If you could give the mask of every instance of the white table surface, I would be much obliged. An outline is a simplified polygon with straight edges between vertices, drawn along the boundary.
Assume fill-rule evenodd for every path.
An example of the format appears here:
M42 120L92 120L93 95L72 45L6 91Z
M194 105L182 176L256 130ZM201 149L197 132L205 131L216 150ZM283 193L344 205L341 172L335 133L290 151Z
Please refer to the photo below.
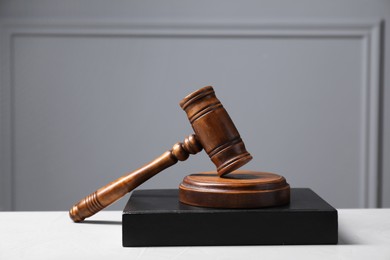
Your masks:
M69 218L67 212L0 212L0 259L70 259L110 259L114 260L125 259L199 259L203 260L210 259L296 259L365 259L374 260L385 259L390 260L390 209L339 209L339 245L291 246L230 246L208 247L164 247L122 248L121 219L121 211L103 211L90 218L86 222L79 224L73 223Z

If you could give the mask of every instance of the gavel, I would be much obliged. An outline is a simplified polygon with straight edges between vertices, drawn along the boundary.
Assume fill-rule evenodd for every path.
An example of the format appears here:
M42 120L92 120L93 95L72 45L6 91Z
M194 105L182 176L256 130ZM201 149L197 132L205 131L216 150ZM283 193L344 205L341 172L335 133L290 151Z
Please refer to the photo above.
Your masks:
M237 169L251 160L252 156L248 153L240 136L230 117L216 96L212 86L207 86L196 91L185 97L180 103L181 108L185 111L195 133L185 138L184 142L174 144L171 150L167 151L153 161L134 171L125 175L97 190L93 193L83 199L71 208L69 212L70 218L75 222L80 222L110 205L158 173L180 161L186 160L190 154L195 154L204 149L217 168L217 173L221 177Z

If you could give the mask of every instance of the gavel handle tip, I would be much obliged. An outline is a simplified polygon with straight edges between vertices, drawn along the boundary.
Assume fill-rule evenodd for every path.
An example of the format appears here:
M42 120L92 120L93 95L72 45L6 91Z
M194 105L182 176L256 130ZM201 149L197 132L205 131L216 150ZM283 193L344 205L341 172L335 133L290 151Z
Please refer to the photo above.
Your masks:
M69 211L69 215L72 220L77 223L81 222L86 218L81 217L79 213L78 215L79 211L77 205L73 206Z

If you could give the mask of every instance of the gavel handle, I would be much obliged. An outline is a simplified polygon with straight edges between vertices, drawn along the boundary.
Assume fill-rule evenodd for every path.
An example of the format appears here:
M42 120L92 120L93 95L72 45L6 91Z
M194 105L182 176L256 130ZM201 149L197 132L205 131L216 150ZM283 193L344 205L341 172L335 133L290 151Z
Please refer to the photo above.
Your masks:
M81 222L86 218L91 216L113 203L140 185L147 180L163 170L177 163L178 160L183 161L189 157L189 154L196 154L202 150L202 146L197 140L195 135L190 135L185 139L183 143L177 143L171 148L173 149L164 153L159 157L140 168L128 174L123 176L101 188L83 199L71 208L69 212L70 218L75 222Z

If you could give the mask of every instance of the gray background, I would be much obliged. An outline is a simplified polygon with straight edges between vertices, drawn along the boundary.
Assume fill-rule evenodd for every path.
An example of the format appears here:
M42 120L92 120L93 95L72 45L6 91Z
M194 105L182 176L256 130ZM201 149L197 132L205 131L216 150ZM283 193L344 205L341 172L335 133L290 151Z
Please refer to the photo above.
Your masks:
M230 114L254 159L244 169L275 172L284 175L292 187L310 187L334 206L344 208L390 206L389 145L389 83L387 77L389 56L385 43L389 34L386 23L390 16L390 1L180 1L18 1L1 1L0 7L1 23L1 168L0 181L1 185L0 210L66 210L73 204L96 189L155 158L192 132L189 122L178 104L184 96L206 85L213 85L219 98ZM215 169L203 151L163 172L138 188L176 188L186 174ZM109 209L122 209L127 199L123 199Z

